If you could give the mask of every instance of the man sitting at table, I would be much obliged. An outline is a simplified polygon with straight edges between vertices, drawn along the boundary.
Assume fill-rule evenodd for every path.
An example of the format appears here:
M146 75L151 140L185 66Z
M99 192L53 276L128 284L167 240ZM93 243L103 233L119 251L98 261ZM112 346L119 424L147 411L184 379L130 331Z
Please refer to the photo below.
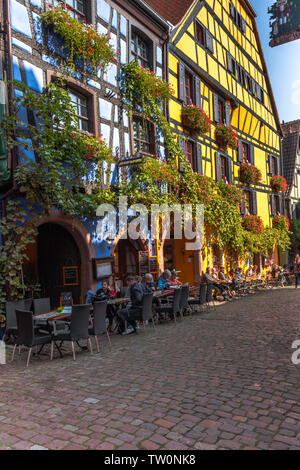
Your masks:
M155 286L152 274L148 273L146 274L145 274L144 278L141 283L144 291L144 293L151 293L155 291Z
M160 277L158 281L158 289L161 290L166 290L169 288L170 284L171 273L170 270L166 269Z
M111 289L107 281L103 281L102 283L102 287L101 288L97 290L96 295L94 299L94 302L108 300L112 299L115 295L115 292L111 290ZM116 312L114 306L110 305L107 305L107 310L106 314L109 321L109 331L113 331L112 330L113 319Z
M214 292L213 296L216 301L217 293L219 291L221 293L225 301L227 299L226 294L226 292L219 283L219 281L213 277L212 271L211 268L208 267L204 276L204 280L208 285L208 287L212 290L214 290Z
M137 333L136 328L137 327L136 322L141 316L142 306L144 291L141 283L137 282L135 276L128 276L126 281L128 286L130 289L130 302L126 308L119 310L117 314L119 318L120 322L119 327L119 333L123 335L129 334L134 332ZM128 327L125 332L125 320L129 323Z

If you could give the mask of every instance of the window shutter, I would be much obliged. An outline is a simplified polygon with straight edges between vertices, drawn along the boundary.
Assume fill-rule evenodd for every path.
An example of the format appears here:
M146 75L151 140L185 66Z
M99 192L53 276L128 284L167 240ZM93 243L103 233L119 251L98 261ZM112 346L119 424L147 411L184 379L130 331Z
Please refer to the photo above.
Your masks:
M252 88L252 94L255 95L256 95L256 84L255 80L251 78Z
M179 99L183 101L185 100L185 68L183 63L181 62L179 62L179 79L178 77L179 85Z
M252 144L250 144L250 162L253 166L254 164L254 145Z
M238 160L241 164L243 161L243 157L242 146L242 142L243 144L242 140L239 140L239 147L238 156Z
M227 63L228 69L230 73L233 73L233 68L232 57L230 53L228 51L227 54Z
M203 174L202 165L202 149L201 144L197 143L196 146L196 167L197 171L199 174Z
M195 95L195 102L196 106L201 106L201 82L199 77L197 76L194 77Z
M254 190L251 194L251 198L252 208L251 207L252 213L253 215L257 215L257 194Z
M270 196L271 208L271 215L274 215L275 213L275 197L273 194Z
M213 37L209 32L207 29L205 34L206 38L206 46L208 50L212 53L214 53L214 48Z
M214 118L215 122L219 123L220 122L219 109L219 98L217 94L215 94L213 95L214 107Z
M276 174L279 175L280 175L280 161L278 156L276 159Z
M216 180L219 181L221 180L221 166L220 153L218 152L216 152L215 156L216 172Z
M269 174L272 175L273 173L273 161L271 153L269 156Z
M229 104L227 103L225 103L225 112L226 120L226 124L229 125L231 124L231 109Z
M178 139L178 144L182 151L185 156L185 141L183 139L179 138ZM181 172L182 173L184 169L183 166L182 162L179 159L178 166L179 172Z
M228 182L231 186L233 182L232 174L232 170L231 159L228 158L227 160L228 172Z
M243 33L247 32L246 31L246 23L244 19L242 17L241 22L241 28Z
M234 20L235 18L235 8L232 2L231 3L231 16Z
M283 201L282 197L279 197L279 206L280 214L282 215L284 213L283 206Z
M241 216L244 217L245 215L245 201L243 196L242 199L240 209Z

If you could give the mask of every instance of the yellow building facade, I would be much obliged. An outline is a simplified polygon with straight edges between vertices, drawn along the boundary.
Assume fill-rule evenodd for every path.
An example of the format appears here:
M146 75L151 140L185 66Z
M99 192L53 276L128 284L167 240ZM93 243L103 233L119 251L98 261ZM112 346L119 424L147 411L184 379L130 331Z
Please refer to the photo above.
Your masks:
M272 225L272 216L284 212L281 197L273 192L270 186L270 178L276 174L281 174L280 144L281 137L279 120L256 26L255 12L248 1L236 0L208 0L194 2L171 34L168 59L169 65L169 81L175 92L169 104L169 116L171 128L178 136L182 147L194 170L217 181L222 179L226 182L240 187L249 203L248 214L259 215L262 219L265 226ZM184 272L189 282L198 281L198 271L205 271L206 267L226 263L223 253L213 246L213 240L206 240L199 260L196 254L186 253L182 244L174 240L173 260L177 268ZM206 135L196 135L184 127L182 121L182 107L190 102L202 107L211 120L211 130ZM237 150L225 149L218 145L215 134L217 124L231 125L238 134L239 142ZM239 178L239 169L242 163L247 161L256 166L262 173L262 181L256 185L244 186ZM260 256L253 261L262 268ZM275 249L275 263L278 256ZM164 262L168 262L167 254Z

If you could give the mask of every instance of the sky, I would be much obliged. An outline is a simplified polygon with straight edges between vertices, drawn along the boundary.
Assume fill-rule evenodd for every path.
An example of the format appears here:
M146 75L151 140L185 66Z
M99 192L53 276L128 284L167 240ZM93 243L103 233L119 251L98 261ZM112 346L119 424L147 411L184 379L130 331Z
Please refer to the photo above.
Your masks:
M271 83L275 98L279 115L280 121L288 122L293 120L300 119L300 39L289 43L272 48L269 45L269 35L271 30L269 23L268 7L275 3L275 0L250 0L258 15L256 19L259 33L267 65Z

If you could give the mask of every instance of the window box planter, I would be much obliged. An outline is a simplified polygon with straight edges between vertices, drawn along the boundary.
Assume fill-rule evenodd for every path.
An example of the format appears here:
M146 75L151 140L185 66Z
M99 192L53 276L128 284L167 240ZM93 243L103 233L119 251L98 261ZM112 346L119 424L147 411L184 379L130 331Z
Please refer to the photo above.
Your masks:
M258 169L253 165L249 163L243 163L240 168L239 173L239 177L242 182L250 184L250 183L257 184L261 181L262 177L261 171Z
M270 184L273 190L276 192L286 191L288 187L286 179L284 177L277 175L271 178Z
M218 186L222 196L229 202L235 206L239 207L241 205L242 199L242 191L237 187L233 185L227 184L223 181L218 181Z
M232 127L228 125L217 125L216 130L216 140L221 146L225 147L229 147L233 149L236 149L238 145L238 137L236 133Z
M258 216L254 215L250 215L243 218L242 224L245 230L246 230L253 233L260 234L263 232L263 224L262 219Z
M69 65L74 72L75 68L74 59L83 59L87 66L90 66L96 74L99 67L104 68L110 63L115 62L115 53L109 41L109 35L99 34L97 30L93 25L82 22L70 15L68 11L69 7L64 5L60 5L55 8L48 4L48 9L42 13L41 18L45 25L49 26L53 26L54 32L58 34L64 41L66 46L70 53L68 59Z
M198 134L205 134L211 129L211 124L210 120L202 108L193 104L183 106L182 111L182 121L184 126L192 131L196 132Z

